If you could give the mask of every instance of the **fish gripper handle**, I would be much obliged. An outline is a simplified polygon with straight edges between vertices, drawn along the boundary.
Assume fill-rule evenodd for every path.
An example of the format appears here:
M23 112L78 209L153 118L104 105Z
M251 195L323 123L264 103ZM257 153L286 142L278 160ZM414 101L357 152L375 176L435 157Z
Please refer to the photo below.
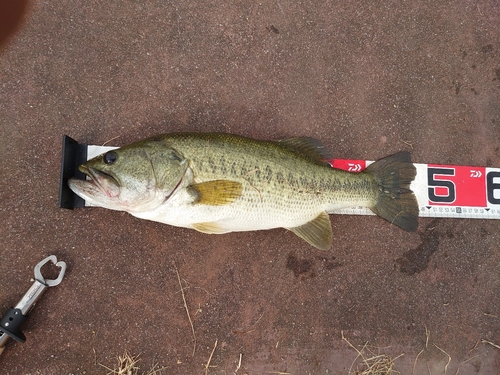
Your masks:
M25 321L27 317L23 314L19 308L10 308L0 321L0 333L4 332L3 333L11 337L20 342L25 343L26 339L25 335L22 333L20 328Z

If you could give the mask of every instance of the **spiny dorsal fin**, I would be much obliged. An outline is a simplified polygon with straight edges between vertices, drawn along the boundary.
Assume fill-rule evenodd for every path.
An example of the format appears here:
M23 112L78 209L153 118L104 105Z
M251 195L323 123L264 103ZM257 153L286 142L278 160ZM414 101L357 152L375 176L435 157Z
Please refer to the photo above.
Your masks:
M196 223L192 224L193 229L194 229L200 232L208 234L218 234L227 233L227 230L223 229L217 222L207 222L203 223Z
M208 205L218 206L228 204L232 202L240 196L242 192L242 184L239 182L227 180L213 180L191 185L187 188L196 196L194 203Z
M331 247L333 238L330 220L328 214L325 212L323 212L313 220L301 226L293 228L287 228L316 248L323 250L327 250Z
M295 137L280 141L280 145L281 144L296 152L306 156L311 159L316 163L322 165L328 165L327 160L332 158L330 153L323 145L319 140L313 138L307 137Z

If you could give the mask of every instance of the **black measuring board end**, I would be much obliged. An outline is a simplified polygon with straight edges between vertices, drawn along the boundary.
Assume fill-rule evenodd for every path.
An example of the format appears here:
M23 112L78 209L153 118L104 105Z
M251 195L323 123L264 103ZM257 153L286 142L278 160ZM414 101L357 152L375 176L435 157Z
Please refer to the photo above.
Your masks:
M60 178L59 197L59 207L68 209L81 208L85 206L85 201L71 190L68 185L68 180L73 177L84 180L86 175L78 170L79 165L87 161L87 144L81 144L65 134L62 141L62 153Z

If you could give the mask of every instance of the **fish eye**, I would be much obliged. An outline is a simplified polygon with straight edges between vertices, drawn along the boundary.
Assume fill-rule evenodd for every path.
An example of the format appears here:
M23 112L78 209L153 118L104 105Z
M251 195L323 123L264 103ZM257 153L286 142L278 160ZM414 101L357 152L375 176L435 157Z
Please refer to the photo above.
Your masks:
M103 157L104 163L110 165L108 164L113 164L118 158L118 157L117 153L113 151L110 151L103 155Z

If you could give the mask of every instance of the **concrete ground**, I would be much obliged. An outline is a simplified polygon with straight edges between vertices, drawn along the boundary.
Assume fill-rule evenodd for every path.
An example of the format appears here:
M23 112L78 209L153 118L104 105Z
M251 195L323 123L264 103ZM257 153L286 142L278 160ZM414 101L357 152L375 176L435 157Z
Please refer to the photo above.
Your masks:
M62 134L67 134L81 142L98 145L108 141L118 146L159 133L178 131L226 131L262 139L274 139L302 135L318 138L339 158L377 159L400 150L410 150L416 163L500 166L500 5L496 0L416 1L190 1L30 1L19 30L0 48L0 211L0 314L16 302L30 286L35 264L52 253L69 264L62 284L49 290L35 308L24 327L27 343L10 342L0 359L1 374L106 374L125 350L139 357L143 371L158 363L167 374L347 374L357 354L347 341L367 355L383 353L395 359L394 367L403 374L499 374L500 345L500 221L489 220L421 219L418 233L407 233L376 217L331 216L335 242L331 251L319 252L286 230L210 235L136 219L128 214L101 209L62 210L57 206ZM176 273L178 271L195 333L195 342ZM420 261L417 271L406 267L409 258Z

